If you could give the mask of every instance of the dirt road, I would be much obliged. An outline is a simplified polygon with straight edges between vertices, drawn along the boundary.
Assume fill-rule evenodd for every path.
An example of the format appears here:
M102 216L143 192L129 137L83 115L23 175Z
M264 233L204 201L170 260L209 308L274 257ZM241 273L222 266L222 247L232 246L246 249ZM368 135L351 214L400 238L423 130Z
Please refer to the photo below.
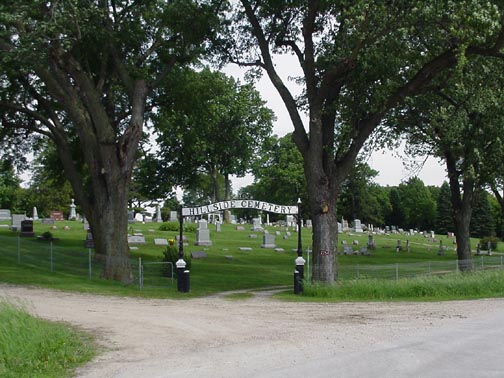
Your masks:
M232 301L219 297L177 301L173 300L152 300L80 294L0 284L0 296L23 301L30 312L43 318L68 322L95 334L106 350L93 361L78 371L77 376L83 378L105 378L230 377L268 377L283 369L306 365L318 359L327 360L335 356L350 356L372 350L374 345L386 343L406 337L419 336L450 325L472 322L491 313L504 311L504 299L431 303L288 303L275 300L266 295L258 295L248 300ZM335 372L334 376L343 376Z

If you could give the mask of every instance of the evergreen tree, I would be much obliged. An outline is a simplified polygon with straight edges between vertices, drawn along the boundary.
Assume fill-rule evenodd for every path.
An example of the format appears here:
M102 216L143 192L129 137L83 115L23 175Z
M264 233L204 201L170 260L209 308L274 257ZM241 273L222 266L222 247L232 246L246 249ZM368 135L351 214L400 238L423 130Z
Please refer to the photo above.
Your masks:
M441 234L446 234L449 232L454 232L453 209L451 201L451 197L449 184L445 181L442 185L440 189L439 195L437 201L437 212L435 229L436 233Z
M475 237L480 238L493 235L495 232L495 226L493 217L487 192L483 190L479 190L474 196L472 217L470 225L470 233L471 237Z

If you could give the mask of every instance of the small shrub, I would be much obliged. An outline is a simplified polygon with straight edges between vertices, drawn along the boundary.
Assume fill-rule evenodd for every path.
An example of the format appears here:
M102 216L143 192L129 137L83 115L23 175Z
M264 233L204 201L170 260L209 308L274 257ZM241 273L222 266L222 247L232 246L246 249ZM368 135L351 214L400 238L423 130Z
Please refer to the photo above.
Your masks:
M159 229L160 231L164 231L179 232L179 222L165 222L160 225ZM196 224L186 223L188 224L184 224L183 229L184 232L195 232L197 228Z
M497 248L498 244L498 238L495 236L485 236L487 237L483 237L480 241L480 244L481 250L487 250L488 246L488 242L490 242L491 248L494 252Z
M44 240L49 241L53 239L53 234L49 231L47 231L43 233L42 236Z
M173 245L168 245L163 254L162 262L171 262L173 265L174 277L178 276L177 275L176 263L179 259L179 252L177 247ZM167 277L171 276L171 267L167 264L163 265L161 271L163 276ZM184 259L186 263L186 270L191 270L191 257L185 254Z

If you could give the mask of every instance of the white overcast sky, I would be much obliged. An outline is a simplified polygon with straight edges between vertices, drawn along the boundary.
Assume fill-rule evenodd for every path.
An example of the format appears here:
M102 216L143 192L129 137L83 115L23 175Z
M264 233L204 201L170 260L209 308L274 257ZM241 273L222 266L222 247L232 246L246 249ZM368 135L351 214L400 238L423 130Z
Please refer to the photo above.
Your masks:
M368 160L368 164L379 173L374 181L383 186L389 185L395 186L415 175L415 173L404 167L401 150L382 150L373 152ZM273 133L281 136L293 131L293 127L284 105L280 97L266 75L264 75L256 84L256 89L260 92L263 99L267 102L267 106L273 110L277 118L273 129ZM422 169L416 174L426 185L440 186L446 179L446 174L444 166L435 159L430 157L425 162ZM299 90L293 82L287 79L290 75L296 75L299 69L292 57L286 56L277 56L275 59L279 73L294 94L298 94ZM222 71L227 74L233 76L243 82L243 76L246 71L234 65L225 67ZM241 187L252 183L253 178L249 175L243 178L233 178L233 190L236 191ZM422 161L426 159L420 159L417 161Z

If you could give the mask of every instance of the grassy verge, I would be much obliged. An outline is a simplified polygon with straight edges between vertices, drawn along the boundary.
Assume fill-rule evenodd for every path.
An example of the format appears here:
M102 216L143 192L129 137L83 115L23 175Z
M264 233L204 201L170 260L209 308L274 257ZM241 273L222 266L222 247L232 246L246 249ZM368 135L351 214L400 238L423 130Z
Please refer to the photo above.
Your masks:
M76 367L90 360L95 354L92 338L84 333L72 329L62 324L49 322L30 316L26 311L0 299L0 376L4 378L21 378L25 377L54 378L68 377Z
M335 285L305 284L304 293L299 299L314 301L377 301L390 300L429 301L504 297L504 272L500 271L490 272L486 272L449 274L441 276L425 277L420 277L395 281L389 280L357 280L341 281ZM279 296L286 298L294 298L295 296L289 293L284 293Z

